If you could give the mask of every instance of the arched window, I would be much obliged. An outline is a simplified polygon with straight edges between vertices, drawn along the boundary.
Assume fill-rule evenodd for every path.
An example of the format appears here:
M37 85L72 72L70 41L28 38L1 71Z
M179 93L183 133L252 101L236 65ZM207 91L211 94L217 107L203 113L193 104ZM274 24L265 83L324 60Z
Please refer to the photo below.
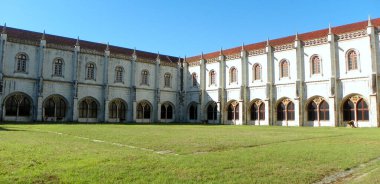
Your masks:
M355 120L355 106L353 102L349 100L347 100L343 105L343 117L344 121L348 121Z
M141 84L144 85L149 85L149 72L147 70L143 70L141 73Z
M140 102L137 106L137 119L150 119L151 109L150 104L147 103L149 102L142 101L144 102Z
M192 103L189 108L189 119L191 120L195 120L199 119L197 117L197 105L194 103Z
M322 101L319 105L319 120L324 121L329 120L329 106L327 102L326 101Z
M173 108L171 104L169 103L165 103L161 105L161 119L173 119Z
M88 97L84 99L79 103L79 117L82 118L97 118L98 109L98 105L97 101L94 98Z
M234 67L233 66L230 70L230 83L236 83L237 81L237 69Z
M294 120L295 118L295 116L294 103L288 99L284 99L281 103L278 104L277 109L277 120L279 121L283 121Z
M259 64L255 64L253 67L254 80L261 80L261 66Z
M289 65L288 61L284 60L283 59L280 63L280 76L281 78L288 77L289 77Z
M359 69L358 68L358 58L357 53L353 50L352 50L348 52L347 57L347 67L348 71L353 70Z
M64 118L65 118L67 108L66 107L66 103L63 97L59 96L52 96L45 101L44 106L44 117L54 117L58 119L56 120L61 120Z
M171 86L171 74L170 73L166 73L164 76L164 87L166 87L170 88Z
M95 80L96 72L96 68L94 63L88 63L86 66L86 73L87 71L86 78L88 80Z
M321 62L320 64L320 60L319 56L314 56L313 58L312 56L311 64L312 74L320 74L320 68L321 68L320 66Z
M227 111L228 111L227 114L227 120L239 120L239 103L235 102L233 102L229 104Z
M310 104L309 102L308 109L308 120L311 121L317 121L318 119L318 109L317 105L313 100Z
M196 73L192 73L192 83L193 87L196 87L198 84L197 80L197 76Z
M126 120L126 113L127 107L126 109L126 104L123 100L119 99L114 99L116 100L111 101L109 105L109 118L113 119L117 119L122 120L120 121Z
M368 107L366 103L363 99L360 99L357 104L357 120L363 120L361 121L369 120L369 112Z
M213 70L212 69L209 73L209 84L212 85L216 85L216 72Z
M256 102L252 104L250 113L251 117L251 120L265 120L265 104L260 101L256 101Z
M27 58L28 58L26 54L19 54L17 55L16 68L16 72L27 72Z
M115 69L115 82L118 83L122 83L123 81L123 75L124 71L123 67L119 66L118 65Z
M53 75L54 76L62 77L63 75L63 67L64 63L62 59L58 58L54 60Z
M207 120L211 120L212 121L217 120L217 104L216 102L212 102L208 105L207 110Z
M15 117L21 116L26 117L31 115L31 101L25 95L21 94L18 93L11 96L5 101L5 116L17 116Z

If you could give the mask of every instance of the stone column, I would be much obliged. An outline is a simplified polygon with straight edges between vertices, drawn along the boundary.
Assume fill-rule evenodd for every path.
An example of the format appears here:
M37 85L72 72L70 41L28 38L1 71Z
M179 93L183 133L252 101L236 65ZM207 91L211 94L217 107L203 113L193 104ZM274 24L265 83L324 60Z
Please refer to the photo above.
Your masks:
M329 32L327 38L330 47L331 73L331 77L329 82L330 84L330 95L329 106L330 120L332 123L333 121L335 126L339 126L342 122L342 118L340 116L340 110L339 106L340 106L339 88L339 84L337 79L339 78L339 58L338 54L339 50L336 40L336 36L334 35L330 26L329 27ZM330 109L333 108L333 110Z
M3 77L4 57L7 40L6 27L6 25L5 24L2 29L2 32L0 36L0 102L3 102L3 85L4 81ZM4 120L3 119L3 105L0 105L0 121Z
M79 38L78 38L74 47L73 65L73 79L72 98L73 96L72 103L72 121L78 121L78 111L79 113L78 104L78 93L79 89L78 85L78 81L80 69L79 60L80 51Z
M248 85L249 81L248 68L248 56L246 51L245 50L244 46L243 44L241 51L241 64L242 70L241 75L242 80L241 87L241 94L240 98L242 107L242 112L241 110L242 116L242 123L243 125L247 125L248 123L248 108L247 106L249 102L249 95Z
M107 44L104 55L103 81L103 106L104 104L103 111L104 109L103 117L103 121L108 122L109 120L109 106L108 108L109 100L109 87L108 74L113 72L109 72L109 60L110 54L109 45L107 42Z
M268 125L273 125L277 124L274 122L276 121L275 116L275 99L273 90L274 86L273 87L274 81L274 57L273 50L274 52L272 45L271 47L268 39L265 50L267 55L267 65L268 63L267 70L267 75L266 94L266 98L265 100L266 104L269 104L265 107L269 107L266 110L268 114L268 116L266 116L266 120L268 121Z
M219 78L218 101L219 99L218 106L218 119L219 124L225 124L226 119L225 118L225 110L224 112L226 101L225 87L226 75L226 74L225 55L220 55L219 62L219 70L218 74Z
M161 109L160 96L160 72L161 68L160 61L160 56L158 53L156 60L155 70L154 87L155 97L153 101L153 121L156 122L160 122L161 117L160 116Z
M304 118L307 116L304 116L305 112L304 105L305 100L304 83L304 54L303 45L302 41L298 39L298 35L297 33L295 39L294 43L294 47L296 51L296 62L297 76L296 85L295 114L295 119L296 123L298 120L298 126L303 126L305 121L308 121Z
M37 107L35 117L37 121L42 121L43 113L42 108L43 110L43 71L45 51L46 45L45 34L44 32L40 41L40 46L38 51L39 53L39 59L37 63L38 70L37 77L38 75L37 84Z
M207 118L205 113L206 109L205 105L206 87L206 61L203 57L203 53L200 62L200 82L199 80L200 86L200 106L201 104L200 113L200 119L201 121L205 121Z
M380 125L380 121L379 123L380 117L379 109L380 107L380 87L379 89L380 83L380 75L379 70L380 72L380 68L379 61L380 63L379 48L379 36L375 27L372 25L370 17L369 17L368 21L367 32L369 38L371 53L371 68L372 72L370 80L371 82L371 86L370 105L370 115L369 119L371 124L371 126L375 126L379 127Z
M137 105L136 100L136 79L136 66L137 56L135 48L134 51L132 55L132 58L130 70L129 72L130 76L130 84L129 88L130 92L128 106L131 108L128 108L128 119L129 121L136 122L137 115L136 106Z

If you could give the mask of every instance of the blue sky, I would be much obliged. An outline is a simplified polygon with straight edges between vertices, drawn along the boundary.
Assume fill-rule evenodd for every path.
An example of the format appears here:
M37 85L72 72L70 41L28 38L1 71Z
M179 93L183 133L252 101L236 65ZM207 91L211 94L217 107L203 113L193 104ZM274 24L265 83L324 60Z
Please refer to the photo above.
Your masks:
M108 42L113 45L154 52L158 52L175 56L191 56L219 50L221 48L229 48L239 46L243 43L248 44L266 40L268 36L271 39L295 34L297 32L302 33L320 29L327 28L329 23L334 26L366 20L369 14L374 18L380 17L380 0L374 0L318 0L203 0L91 0L0 0L0 25L6 22L8 26L40 32L44 30L50 34L76 38L78 35L81 39L103 43Z

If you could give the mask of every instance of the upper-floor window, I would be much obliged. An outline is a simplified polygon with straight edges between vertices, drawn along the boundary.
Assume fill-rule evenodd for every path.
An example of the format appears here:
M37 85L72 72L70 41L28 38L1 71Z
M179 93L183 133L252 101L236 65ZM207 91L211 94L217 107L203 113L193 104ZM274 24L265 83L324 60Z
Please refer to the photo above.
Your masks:
M94 63L88 63L86 66L86 73L87 71L86 75L86 79L89 80L95 80L96 71L96 67Z
M289 77L289 65L288 61L284 60L283 59L280 63L280 76L281 78L285 77Z
M28 56L25 54L18 54L16 60L16 72L27 72L27 64Z
M354 50L350 50L347 54L347 67L348 71L353 70L359 69L358 68L358 56L356 51Z
M62 77L63 75L63 69L64 61L62 59L58 58L54 60L53 67L53 75L56 76Z
M261 80L261 66L259 64L255 64L253 67L253 72L254 80Z
M164 87L171 87L171 74L169 73L165 73L164 78Z
M213 70L212 69L209 73L209 84L212 85L216 85L216 72Z
M312 56L311 65L312 74L320 74L321 72L321 66L320 57L318 56L314 56L313 58Z
M115 68L115 82L123 82L123 71L124 71L122 67L118 66Z
M192 73L192 83L193 87L196 87L198 82L197 81L197 74L196 73Z
M147 70L143 70L141 73L141 84L144 85L149 85L148 76L149 78L149 72Z
M234 67L233 66L230 70L230 83L234 83L237 82L237 69Z

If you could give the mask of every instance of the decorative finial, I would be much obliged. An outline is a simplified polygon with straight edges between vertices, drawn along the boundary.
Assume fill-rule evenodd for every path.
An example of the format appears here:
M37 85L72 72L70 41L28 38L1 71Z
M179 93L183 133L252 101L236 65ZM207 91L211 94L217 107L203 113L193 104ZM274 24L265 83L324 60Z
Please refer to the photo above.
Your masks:
M331 36L332 32L331 23L330 25L329 23L329 30L328 34L330 34Z
M79 37L78 35L75 46L79 46Z
M160 58L160 54L158 50L157 55L157 60L161 59Z
M372 25L371 18L369 14L368 19L368 27L371 27Z
M242 51L246 50L245 49L245 45L243 41L241 48Z
M201 59L204 59L204 55L202 50L201 57Z
M266 45L269 46L270 45L269 42L269 37L267 37L267 40Z
M223 55L223 48L221 46L220 53L218 54Z
M6 24L5 22L2 30L2 34L6 34Z
M187 57L187 56L185 55L184 60L186 63Z
M298 36L298 32L296 32L295 39L297 42L299 40Z
M41 40L45 40L45 30L44 30L42 35Z
M107 42L106 49L106 51L109 51L109 42Z

